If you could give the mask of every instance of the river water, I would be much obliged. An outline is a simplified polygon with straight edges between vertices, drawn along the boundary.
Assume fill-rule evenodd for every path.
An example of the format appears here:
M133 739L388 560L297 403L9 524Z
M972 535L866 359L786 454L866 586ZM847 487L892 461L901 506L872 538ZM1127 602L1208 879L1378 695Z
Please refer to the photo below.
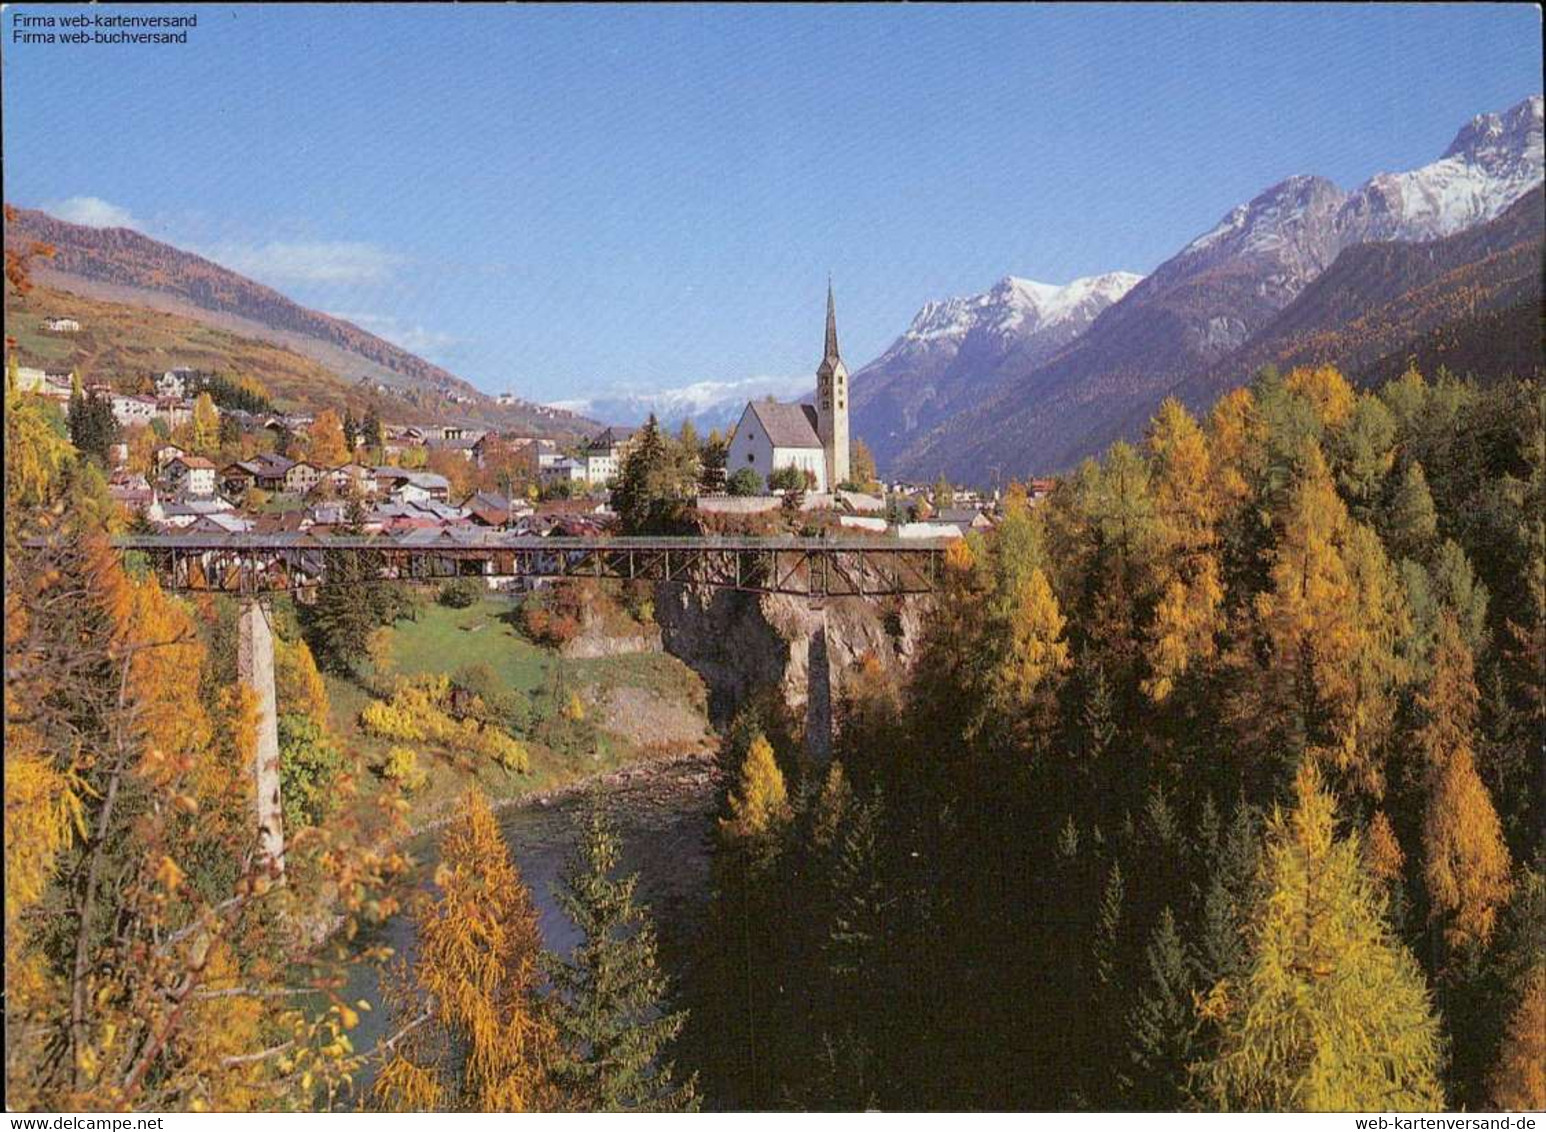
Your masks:
M567 956L578 936L553 895L566 862L576 847L581 818L587 806L599 802L611 813L622 844L622 871L639 873L638 897L649 907L659 936L662 965L676 986L690 970L693 941L706 909L709 883L709 841L716 790L711 756L633 765L581 790L564 793L546 802L528 802L506 808L497 815L513 858L536 903L545 945ZM373 1006L351 1035L357 1052L366 1053L391 1030L392 1020L380 1006L378 968L363 965L353 969L345 999L368 999ZM416 948L411 914L403 912L362 938L364 945L386 944L411 964ZM430 890L441 837L439 830L416 837L408 847L417 863L412 884Z

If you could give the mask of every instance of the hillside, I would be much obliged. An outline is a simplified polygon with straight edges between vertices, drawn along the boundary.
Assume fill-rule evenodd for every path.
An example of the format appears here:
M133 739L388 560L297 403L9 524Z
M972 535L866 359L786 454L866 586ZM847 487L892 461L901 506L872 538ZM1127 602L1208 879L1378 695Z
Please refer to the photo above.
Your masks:
M18 359L22 365L73 370L85 381L118 379L179 366L255 377L267 388L279 409L336 407L363 409L370 399L367 389L346 381L320 363L285 347L218 329L173 313L94 299L40 285L23 297L7 291L5 306L6 335L16 340ZM82 332L65 335L44 332L39 324L48 315L68 315L82 322ZM410 407L400 401L399 417ZM397 398L379 398L388 404Z
M1200 407L1269 363L1280 368L1327 362L1357 374L1372 366L1383 375L1386 367L1374 365L1385 356L1430 352L1439 341L1467 342L1465 368L1522 374L1512 332L1496 339L1497 356L1488 356L1488 340L1464 328L1486 325L1485 313L1538 305L1542 296L1543 216L1546 194L1536 187L1496 220L1445 238L1418 243L1380 242L1351 246L1264 329L1222 363L1175 390L1187 403Z
M269 343L310 359L344 382L384 385L404 399L419 415L450 420L461 419L548 435L570 435L590 430L593 423L566 412L524 401L502 407L461 378L345 321L302 306L278 292L210 261L125 228L94 228L60 221L38 210L18 209L5 225L5 241L37 240L55 247L53 259L37 261L32 274L37 284L92 300L171 314L234 336Z

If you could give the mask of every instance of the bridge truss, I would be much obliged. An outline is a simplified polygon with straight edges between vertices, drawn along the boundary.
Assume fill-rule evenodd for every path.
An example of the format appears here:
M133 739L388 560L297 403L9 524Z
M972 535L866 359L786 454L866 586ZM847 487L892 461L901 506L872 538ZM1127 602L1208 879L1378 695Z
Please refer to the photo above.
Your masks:
M467 576L516 580L583 578L672 583L822 599L847 596L874 597L932 592L940 579L946 540L775 538L532 537L493 532L433 530L402 536L316 536L306 533L125 535L114 540L119 549L143 555L168 589L252 594L303 591L323 582L330 570L349 564L349 577L429 583Z

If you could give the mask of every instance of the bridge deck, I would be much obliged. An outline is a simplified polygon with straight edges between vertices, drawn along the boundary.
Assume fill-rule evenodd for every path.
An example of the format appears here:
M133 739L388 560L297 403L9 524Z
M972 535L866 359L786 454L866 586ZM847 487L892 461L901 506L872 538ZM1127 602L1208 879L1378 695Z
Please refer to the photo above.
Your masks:
M678 583L816 598L927 593L936 588L949 539L907 540L888 538L577 536L541 537L486 530L427 529L396 536L320 536L309 533L125 535L113 539L119 549L144 553L168 586L178 589L249 593L305 589L320 583L335 565L352 559L375 579L427 582L464 576L525 579L586 578Z
M577 551L613 550L766 551L827 551L847 553L871 553L937 551L947 548L954 539L900 539L892 537L848 538L734 536L726 537L604 536L544 536L516 535L493 530L455 531L442 528L411 532L406 535L314 535L306 532L250 533L201 533L116 536L112 543L121 549L234 550L377 550L433 552L460 549L478 550Z

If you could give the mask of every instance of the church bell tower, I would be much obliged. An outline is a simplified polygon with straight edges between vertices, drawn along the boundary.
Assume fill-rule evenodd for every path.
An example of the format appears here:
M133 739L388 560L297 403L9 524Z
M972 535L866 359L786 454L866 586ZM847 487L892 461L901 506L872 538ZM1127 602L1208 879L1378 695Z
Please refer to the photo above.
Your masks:
M824 357L817 370L817 401L818 435L824 451L828 492L835 492L839 485L850 480L848 405L848 372L840 356L836 329L834 300L831 282L829 277Z

